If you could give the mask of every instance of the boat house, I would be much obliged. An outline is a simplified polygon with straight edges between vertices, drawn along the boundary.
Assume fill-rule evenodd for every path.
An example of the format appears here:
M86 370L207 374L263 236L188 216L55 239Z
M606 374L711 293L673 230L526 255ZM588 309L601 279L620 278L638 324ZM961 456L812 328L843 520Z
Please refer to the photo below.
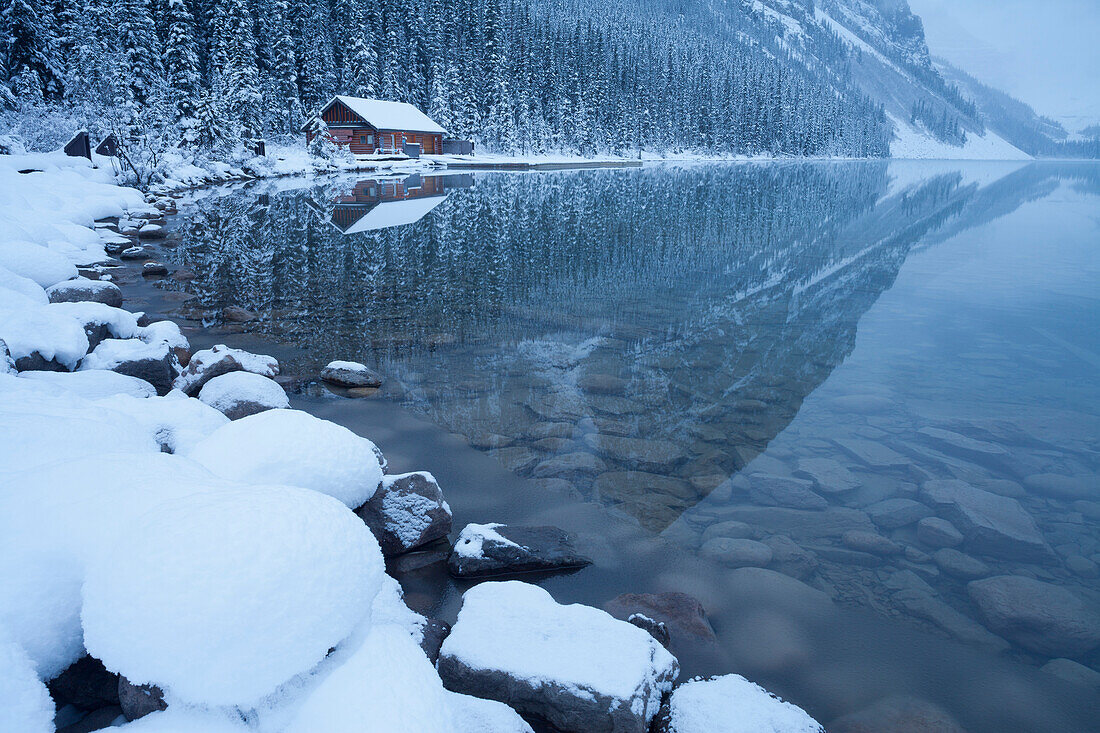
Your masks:
M427 154L441 154L443 150L442 140L447 131L413 105L404 103L338 95L321 108L303 129L307 136L307 144L312 141L314 134L312 130L314 119L319 116L327 127L330 136L336 144L348 147L353 154L398 154L404 152L405 143L420 145L420 152Z

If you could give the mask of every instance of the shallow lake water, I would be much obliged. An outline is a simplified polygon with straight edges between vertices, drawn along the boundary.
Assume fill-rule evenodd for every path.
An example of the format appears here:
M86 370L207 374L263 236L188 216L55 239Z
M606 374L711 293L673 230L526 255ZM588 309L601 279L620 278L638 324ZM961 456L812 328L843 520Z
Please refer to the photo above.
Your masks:
M375 438L398 470L428 468L439 477L460 525L467 521L544 522L568 528L596 564L573 575L536 579L562 600L603 605L622 592L685 591L703 601L718 639L673 639L687 674L739 671L806 708L826 724L898 694L934 703L970 731L1100 730L1100 693L1039 670L1051 657L1067 657L1100 671L1097 645L1047 628L1010 629L991 620L967 583L1003 575L1024 576L1076 594L1086 623L1100 607L1100 168L1082 163L853 162L671 166L526 174L497 173L276 182L207 192L184 206L166 257L194 272L189 282L166 281L156 301L214 338L269 347L290 374L313 375L332 358L364 361L386 374L386 385L367 399L347 400L309 386L296 403ZM431 550L396 564L412 606L453 619L463 588L448 580ZM225 323L225 307L243 307L258 317L244 324Z

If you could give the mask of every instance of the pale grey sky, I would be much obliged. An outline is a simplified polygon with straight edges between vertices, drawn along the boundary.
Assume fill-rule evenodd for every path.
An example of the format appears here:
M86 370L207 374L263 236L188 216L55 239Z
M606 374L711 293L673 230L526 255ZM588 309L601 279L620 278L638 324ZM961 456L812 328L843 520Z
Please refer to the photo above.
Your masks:
M909 0L913 11L924 20L929 49L987 84L1000 88L1029 103L1039 112L1059 120L1072 131L1100 121L1100 0Z

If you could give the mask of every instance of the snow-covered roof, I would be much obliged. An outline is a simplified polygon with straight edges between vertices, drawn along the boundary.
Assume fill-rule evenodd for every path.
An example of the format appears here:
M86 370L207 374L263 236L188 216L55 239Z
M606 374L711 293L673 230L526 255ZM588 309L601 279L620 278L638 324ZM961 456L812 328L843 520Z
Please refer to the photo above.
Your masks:
M346 106L376 129L381 130L409 131L446 134L446 130L413 105L406 103L337 95L319 111L320 115L333 104L338 101Z
M442 202L447 196L438 196L408 199L404 200L383 202L374 207L343 232L345 235L416 223Z

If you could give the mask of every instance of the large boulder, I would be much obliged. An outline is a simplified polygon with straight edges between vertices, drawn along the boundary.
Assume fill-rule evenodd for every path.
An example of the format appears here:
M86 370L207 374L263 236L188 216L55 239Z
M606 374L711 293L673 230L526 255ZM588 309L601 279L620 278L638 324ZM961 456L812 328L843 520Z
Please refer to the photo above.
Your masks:
M379 451L372 442L335 423L317 418L300 410L281 409L266 411L226 423L190 449L187 456L217 475L234 481L299 486L333 496L349 507L359 507L375 494L382 480L383 470Z
M0 309L0 337L5 343L18 371L38 370L73 371L88 351L89 344L87 336L80 322L68 315L51 310L48 306L9 310Z
M528 526L493 524L468 524L461 532L448 561L449 572L458 577L481 577L535 571L548 571L578 568L591 564L591 560L577 553L571 536L565 531L553 526Z
M914 500L900 497L882 500L866 507L865 511L871 519L877 526L887 530L900 528L914 523L928 516L932 513L928 507Z
M356 514L362 518L378 540L384 555L389 556L397 555L446 536L450 532L452 524L452 513L435 478L429 472L414 472L406 474L383 476L380 486L371 499L357 509Z
M1100 611L1066 588L1023 576L1002 575L970 582L966 587L970 598L991 630L1033 652L1054 657L1079 657L1100 646Z
M271 409L282 409L289 408L289 400L285 391L279 384L269 378L249 372L239 371L221 375L212 379L203 386L198 395L199 400L220 411L233 421L238 419Z
M823 727L801 708L784 701L740 675L730 674L710 679L693 679L677 687L670 697L663 716L661 732L673 733L824 733Z
M114 307L121 307L124 299L120 288L112 282L79 277L74 279L59 283L46 289L46 293L50 303L75 302L95 302Z
M964 535L966 546L978 553L1010 560L1037 562L1053 562L1056 557L1043 538L1034 520L1017 500L978 489L960 480L935 480L924 483L921 489L922 497L934 507L939 515L954 524Z
M175 387L190 396L197 396L205 384L215 377L235 371L245 371L271 378L279 375L279 366L277 360L270 356L253 354L249 352L220 345L216 345L210 349L200 351L192 355L186 368L182 370L175 382Z
M81 370L103 369L144 380L153 386L159 395L166 395L172 388L172 382L175 375L174 356L166 343L146 343L138 339L105 339L81 363Z
M506 702L522 714L538 717L561 731L592 733L645 733L659 708L662 695L669 691L679 671L677 660L646 631L610 616L604 611L579 604L558 605L546 590L523 582L484 582L466 591L454 628L443 645L437 668L448 690Z

